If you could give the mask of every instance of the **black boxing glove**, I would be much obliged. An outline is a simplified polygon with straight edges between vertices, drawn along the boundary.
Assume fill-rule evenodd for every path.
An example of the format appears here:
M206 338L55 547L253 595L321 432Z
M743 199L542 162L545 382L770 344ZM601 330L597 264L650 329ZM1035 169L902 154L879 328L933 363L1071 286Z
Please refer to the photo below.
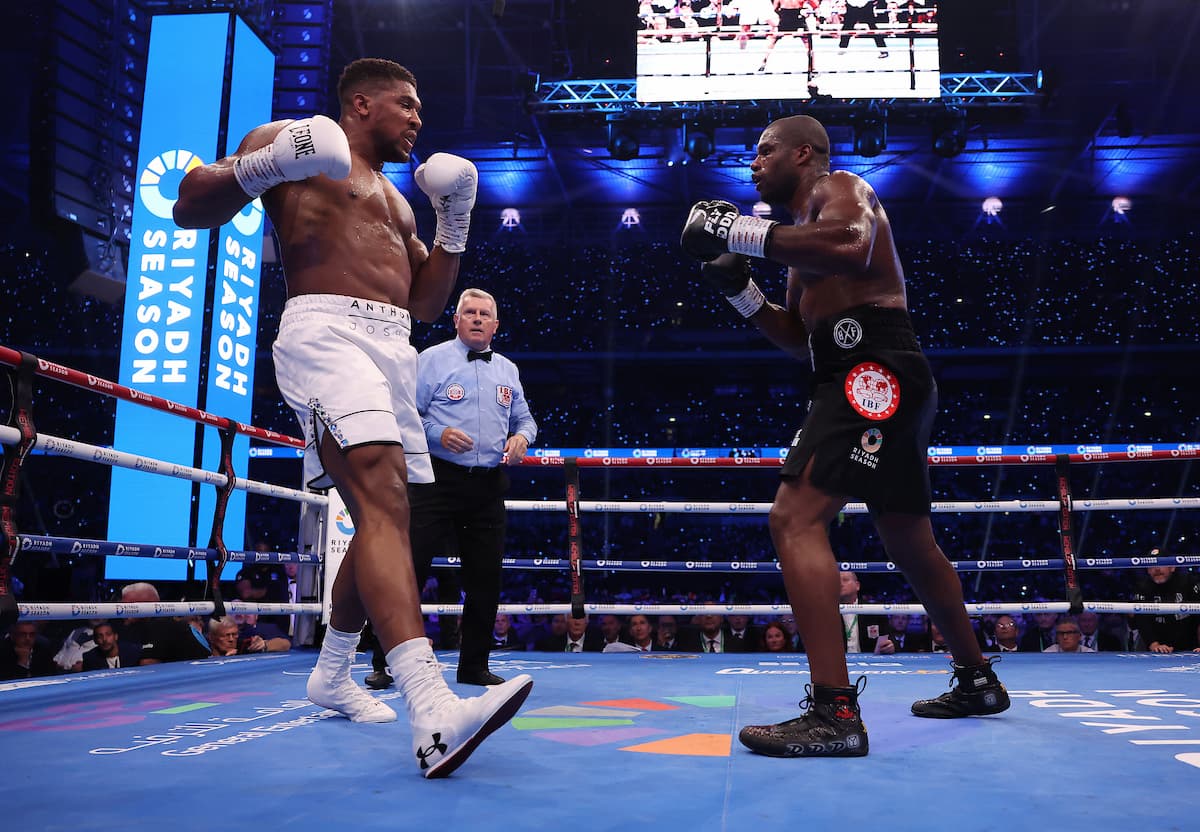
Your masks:
M708 286L722 293L734 308L745 318L749 318L759 311L766 302L765 297L752 278L749 258L743 255L726 253L703 265L701 269L701 277Z
M710 261L727 252L763 258L776 222L751 216L741 216L734 204L721 200L697 202L690 211L681 236L681 246L688 255L703 261Z

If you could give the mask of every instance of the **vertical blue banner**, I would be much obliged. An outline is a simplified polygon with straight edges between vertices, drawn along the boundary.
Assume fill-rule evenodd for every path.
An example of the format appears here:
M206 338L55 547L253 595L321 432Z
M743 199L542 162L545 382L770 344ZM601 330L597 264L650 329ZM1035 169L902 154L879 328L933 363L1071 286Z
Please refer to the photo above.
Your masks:
M244 423L251 423L258 325L260 264L264 234L264 215L261 201L256 199L219 230L215 286L209 346L205 410ZM271 120L275 56L241 20L235 20L226 155L235 152L243 137L252 129ZM245 533L246 493L238 490L231 495L222 529L224 542L230 549L242 549ZM206 544L211 529L216 499L214 487L201 488L197 543ZM216 470L220 463L220 435L210 426L204 430L202 468ZM250 438L240 434L234 439L233 464L238 476L246 476ZM225 577L232 578L238 569L236 564L228 565Z
M121 346L119 382L188 405L197 404L210 231L178 229L171 216L180 181L188 171L217 157L229 22L229 14L157 15L152 22L139 148L137 194L134 206ZM175 545L189 544L192 482L119 468L112 469L108 530L109 540ZM114 445L121 450L189 466L194 465L196 426L190 421L121 401L117 403ZM108 578L184 578L185 562L168 563L136 558L109 557L106 572Z

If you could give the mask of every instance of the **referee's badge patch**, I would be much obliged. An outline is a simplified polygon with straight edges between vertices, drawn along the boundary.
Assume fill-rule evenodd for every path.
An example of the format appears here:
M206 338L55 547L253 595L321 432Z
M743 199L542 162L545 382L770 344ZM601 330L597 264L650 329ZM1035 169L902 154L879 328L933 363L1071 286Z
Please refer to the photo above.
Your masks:
M461 384L453 383L447 387L446 394L448 399L452 401L458 401L464 398L465 394L465 389Z
M512 400L513 390L510 386L497 385L497 402L502 406L507 407L511 406Z

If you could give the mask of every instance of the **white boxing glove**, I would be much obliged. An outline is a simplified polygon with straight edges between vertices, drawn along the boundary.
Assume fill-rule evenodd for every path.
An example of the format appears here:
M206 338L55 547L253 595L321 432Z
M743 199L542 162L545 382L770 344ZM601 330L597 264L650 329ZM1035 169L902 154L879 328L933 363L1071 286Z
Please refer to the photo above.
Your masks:
M276 185L286 181L298 181L323 174L334 179L344 179L349 175L351 168L351 154L347 137L338 123L322 114L309 118L290 122L281 130L272 143L238 158L235 163L234 170L238 183L248 196L257 197Z
M435 153L416 169L414 176L417 185L430 198L437 218L434 245L439 245L448 253L464 253L470 222L470 213L475 203L478 178L477 169L473 163L463 158L445 153Z

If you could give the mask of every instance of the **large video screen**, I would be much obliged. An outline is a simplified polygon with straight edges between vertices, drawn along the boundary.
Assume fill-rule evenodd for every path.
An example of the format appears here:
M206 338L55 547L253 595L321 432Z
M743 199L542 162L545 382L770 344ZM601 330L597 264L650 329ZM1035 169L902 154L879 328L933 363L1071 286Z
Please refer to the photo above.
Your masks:
M642 102L665 102L809 99L817 96L839 98L937 98L940 93L937 0L684 0L680 2L640 2L637 39L637 99Z

